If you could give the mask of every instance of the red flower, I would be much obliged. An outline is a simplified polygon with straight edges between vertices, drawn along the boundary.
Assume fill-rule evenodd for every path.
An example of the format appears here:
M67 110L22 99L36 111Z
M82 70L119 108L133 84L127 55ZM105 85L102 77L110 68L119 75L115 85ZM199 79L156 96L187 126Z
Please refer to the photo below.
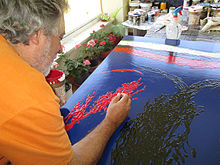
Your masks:
M100 44L101 45L103 46L107 44L106 43L105 41L101 41Z
M91 64L89 60L85 60L84 62L83 60L84 65L86 66Z
M114 34L112 33L108 35L109 40L115 42L116 40L116 38Z
M110 36L109 39L111 41L113 41L113 37Z
M87 44L84 44L84 46L87 46Z
M95 40L96 44L98 44L100 42L97 40Z
M93 30L93 34L94 33L97 31Z
M93 47L96 45L95 39L94 41L93 39L89 41L88 42L87 44Z
M106 26L103 24L99 26L101 27L101 28Z
M77 49L82 45L80 44L78 44L74 47Z

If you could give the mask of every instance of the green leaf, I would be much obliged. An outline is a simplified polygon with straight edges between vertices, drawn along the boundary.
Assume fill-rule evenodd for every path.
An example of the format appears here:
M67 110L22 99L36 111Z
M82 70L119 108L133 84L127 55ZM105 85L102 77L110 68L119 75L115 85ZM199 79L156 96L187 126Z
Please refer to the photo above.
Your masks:
M115 9L117 10L113 12L111 16L114 20L116 19L117 15L121 9L125 7L126 6L128 5L126 4L120 7L121 8Z

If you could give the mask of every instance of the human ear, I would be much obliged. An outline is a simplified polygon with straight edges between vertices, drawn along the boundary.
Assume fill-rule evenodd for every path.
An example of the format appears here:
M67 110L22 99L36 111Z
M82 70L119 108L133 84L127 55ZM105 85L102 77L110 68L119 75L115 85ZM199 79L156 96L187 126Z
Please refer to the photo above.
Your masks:
M29 44L39 45L41 38L43 34L43 31L42 30L38 30L36 33L31 35L29 39Z

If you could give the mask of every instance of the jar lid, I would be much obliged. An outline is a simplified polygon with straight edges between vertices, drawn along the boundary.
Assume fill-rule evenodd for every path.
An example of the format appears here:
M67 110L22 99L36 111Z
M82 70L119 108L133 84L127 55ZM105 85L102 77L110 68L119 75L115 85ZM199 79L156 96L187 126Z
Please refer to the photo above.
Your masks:
M140 3L140 6L144 8L145 7L151 7L152 5L152 3Z
M146 11L142 9L135 9L134 12L140 14L141 15L146 13Z
M128 14L131 15L135 14L135 12L133 11L129 11Z
M131 7L139 7L139 2L130 2L129 5Z
M203 7L201 6L191 6L193 7L189 7L189 12L195 13L200 12L204 11L203 10Z
M54 84L59 83L65 80L65 75L62 71L53 69L54 70L50 70L50 72L48 76L46 76L46 79L49 84Z

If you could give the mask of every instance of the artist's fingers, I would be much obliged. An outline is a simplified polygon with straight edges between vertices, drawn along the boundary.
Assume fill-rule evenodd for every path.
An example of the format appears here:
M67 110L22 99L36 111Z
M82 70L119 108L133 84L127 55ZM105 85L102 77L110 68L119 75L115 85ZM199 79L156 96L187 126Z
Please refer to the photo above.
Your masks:
M120 102L126 103L130 102L128 101L130 100L128 95L124 93L121 93L121 97Z
M131 104L131 99L129 99L127 104L130 106Z
M121 93L118 93L112 100L111 102L113 103L117 103L121 98Z

